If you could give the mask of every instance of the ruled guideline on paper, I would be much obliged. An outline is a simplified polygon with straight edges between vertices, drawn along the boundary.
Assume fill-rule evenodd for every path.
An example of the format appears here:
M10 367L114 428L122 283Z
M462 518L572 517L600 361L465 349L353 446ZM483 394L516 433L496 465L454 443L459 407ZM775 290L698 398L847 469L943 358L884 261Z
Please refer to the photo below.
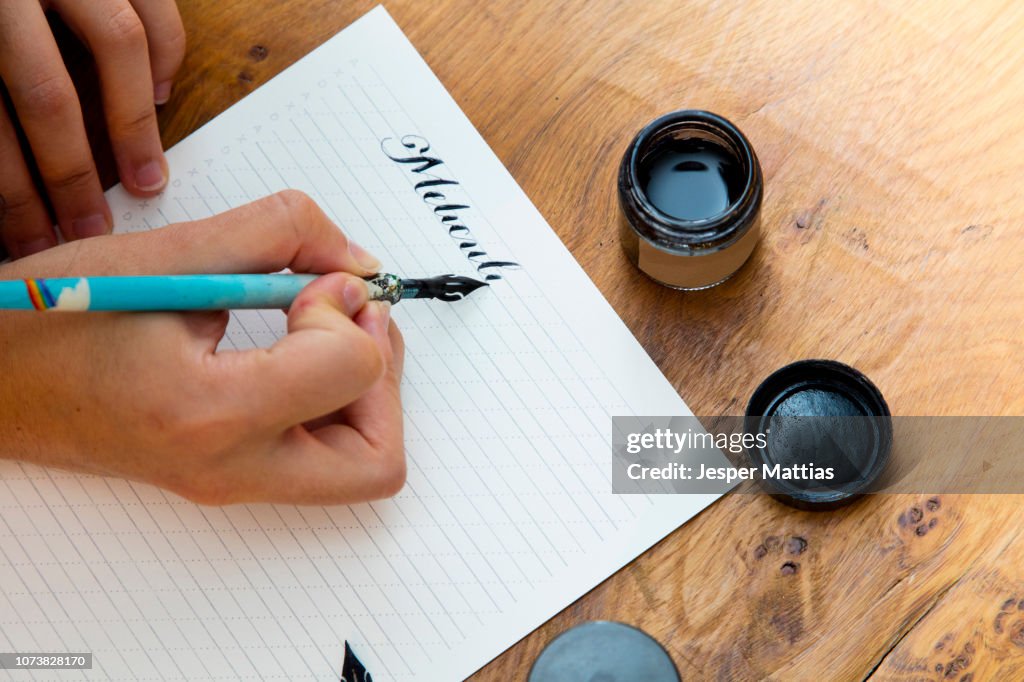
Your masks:
M611 415L690 415L687 407L622 323L385 11L377 8L168 152L173 181L161 197L142 202L117 188L108 193L119 230L143 230L211 215L282 189L295 188L308 192L348 234L382 258L387 270L414 277L444 273L502 277L459 304L414 302L393 309L408 346L403 386L409 482L395 499L346 507L240 506L200 507L150 486L11 463L0 463L0 652L92 652L93 668L85 671L1 671L11 679L196 680L337 680L346 638L377 680L451 680L465 678L714 500L714 495L611 495ZM221 352L270 344L286 330L281 312L242 311L234 313ZM428 146L434 165L408 161Z

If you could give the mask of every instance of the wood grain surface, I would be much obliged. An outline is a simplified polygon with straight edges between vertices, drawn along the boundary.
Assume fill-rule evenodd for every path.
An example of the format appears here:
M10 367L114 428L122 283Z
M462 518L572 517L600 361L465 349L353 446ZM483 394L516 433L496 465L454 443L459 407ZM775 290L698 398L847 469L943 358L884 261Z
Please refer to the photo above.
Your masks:
M861 368L883 390L895 415L1024 415L1024 190L1024 4L1007 1L691 2L388 0L388 9L623 319L697 414L740 413L753 388L770 372L789 361L812 357L834 358ZM1024 543L1019 522L1020 496L878 496L833 513L796 512L764 497L730 496L715 504L477 673L476 681L524 679L544 644L563 630L586 619L614 619L640 626L664 643L687 679L773 679L1024 680ZM713 290L697 294L669 291L643 278L622 256L617 242L614 176L620 156L637 128L658 114L681 108L707 108L733 120L754 144L766 175L762 243L737 278ZM160 113L165 144L173 144L363 14L373 3L318 0L180 0L191 48L171 100Z

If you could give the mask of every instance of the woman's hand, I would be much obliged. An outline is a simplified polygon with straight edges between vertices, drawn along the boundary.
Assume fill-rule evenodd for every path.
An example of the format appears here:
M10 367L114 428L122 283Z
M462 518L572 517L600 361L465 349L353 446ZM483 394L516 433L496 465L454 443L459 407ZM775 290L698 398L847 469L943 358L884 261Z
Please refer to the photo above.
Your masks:
M359 276L376 272L380 263L345 237L308 197L298 192L284 192L206 220L178 224L149 232L111 236L66 244L0 268L0 278L251 272L272 272L288 267L297 272L331 273L305 288L288 312L288 334L269 349L215 352L229 319L227 313L45 313L12 311L0 314L0 456L156 484L198 502L213 504L259 501L305 504L347 503L395 494L404 482L405 467L399 387L404 345L386 304L367 301L367 288Z
M157 125L155 106L168 100L174 76L184 56L185 34L174 0L3 0L0 4L0 76L9 93L13 112L0 105L0 234L9 254L16 259L56 245L53 223L39 191L45 191L62 234L67 241L109 233L112 225L110 210L104 198L86 134L79 100L43 11L53 8L93 54L98 69L108 130L123 186L137 196L153 196L166 185L168 173ZM25 133L29 149L41 176L43 188L36 188L16 136L11 116L16 116Z

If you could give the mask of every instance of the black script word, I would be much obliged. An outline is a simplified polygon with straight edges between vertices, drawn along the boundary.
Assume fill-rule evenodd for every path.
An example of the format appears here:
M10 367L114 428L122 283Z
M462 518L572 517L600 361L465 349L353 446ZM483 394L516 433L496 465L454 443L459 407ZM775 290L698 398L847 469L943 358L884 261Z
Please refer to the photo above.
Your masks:
M443 165L444 161L437 157L428 155L430 144L424 137L416 135L406 135L399 138L384 138L381 142L381 149L393 162L409 165L409 171L419 178L414 186L415 190L447 229L449 236L457 242L462 252L476 267L486 280L492 281L502 279L501 270L518 268L520 264L510 261L494 260L480 245L467 225L463 223L458 211L468 210L470 206L448 197L440 188L446 188L449 194L454 194L461 183L437 174L431 170Z

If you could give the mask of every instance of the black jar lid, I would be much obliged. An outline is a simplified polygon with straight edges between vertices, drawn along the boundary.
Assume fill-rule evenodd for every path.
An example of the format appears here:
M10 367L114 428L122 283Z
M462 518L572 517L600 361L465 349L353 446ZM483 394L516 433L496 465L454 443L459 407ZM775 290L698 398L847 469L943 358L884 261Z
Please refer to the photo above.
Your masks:
M746 408L745 429L750 434L765 434L764 447L757 445L747 450L752 465L760 471L780 465L784 468L802 467L801 471L832 469L832 479L784 480L777 476L761 477L761 483L776 499L795 507L812 510L836 508L850 502L869 490L881 475L890 457L892 446L892 423L890 410L878 388L858 370L842 363L829 360L805 360L790 364L772 373L754 392Z
M547 645L533 664L527 682L633 682L641 680L647 682L680 682L680 676L670 656L658 642L639 629L622 623L609 621L591 621L572 627L555 638Z

